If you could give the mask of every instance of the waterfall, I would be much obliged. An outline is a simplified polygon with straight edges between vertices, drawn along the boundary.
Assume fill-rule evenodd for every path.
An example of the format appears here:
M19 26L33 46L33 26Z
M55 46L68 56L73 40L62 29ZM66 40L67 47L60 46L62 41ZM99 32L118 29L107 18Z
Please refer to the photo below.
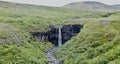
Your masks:
M62 44L62 36L61 27L59 27L58 39L58 46L61 46Z

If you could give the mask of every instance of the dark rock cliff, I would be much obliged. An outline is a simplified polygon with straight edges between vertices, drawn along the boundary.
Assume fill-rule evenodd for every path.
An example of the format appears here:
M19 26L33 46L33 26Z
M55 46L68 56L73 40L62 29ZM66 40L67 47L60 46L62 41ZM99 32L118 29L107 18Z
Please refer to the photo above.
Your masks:
M58 28L59 27L53 26L48 27L51 29L47 32L39 32L33 33L33 36L36 41L47 42L48 41L53 43L51 44L55 44L53 45L58 46L58 31L59 33ZM63 25L61 29L62 33L62 44L63 44L67 41L71 39L72 37L76 35L80 32L81 28L83 28L83 25Z

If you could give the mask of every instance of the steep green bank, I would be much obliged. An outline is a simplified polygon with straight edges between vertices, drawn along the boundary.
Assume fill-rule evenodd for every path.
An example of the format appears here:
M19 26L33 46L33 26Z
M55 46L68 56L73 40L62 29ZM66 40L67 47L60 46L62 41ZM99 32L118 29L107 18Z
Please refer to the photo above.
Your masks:
M101 14L96 12L81 11L70 9L61 8L57 7L52 7L42 6L30 5L14 3L11 3L0 1L0 44L0 63L3 64L13 64L17 63L22 64L46 64L46 59L45 52L48 47L53 46L48 42L35 42L31 34L35 32L42 32L48 30L49 30L48 27L50 25L57 25L62 24L69 21L70 20L75 18L79 18L100 17Z
M46 56L45 53L46 49L52 45L50 43L36 42L32 42L30 43L24 42L23 45L8 43L10 44L6 44L4 45L0 44L0 63L3 64L46 64L47 62Z
M118 13L112 14L110 17L106 18L96 19L92 19L89 21L88 19L88 22L84 23L81 24L84 24L84 26L80 33L76 36L74 37L64 45L59 48L58 49L56 52L57 57L62 61L63 61L64 64L119 64L120 62L120 57L119 59L120 53L120 27L119 29L120 25L120 12L116 12ZM77 22L80 22L81 23L80 21Z

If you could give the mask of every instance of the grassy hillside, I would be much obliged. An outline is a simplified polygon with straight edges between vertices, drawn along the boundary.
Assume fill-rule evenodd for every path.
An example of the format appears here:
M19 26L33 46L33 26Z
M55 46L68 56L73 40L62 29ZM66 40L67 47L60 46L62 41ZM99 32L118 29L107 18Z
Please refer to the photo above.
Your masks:
M120 57L119 59L120 53L120 27L119 29L120 25L120 21L119 16L120 18L120 12L118 12L116 13L111 15L110 17L106 18L93 19L89 20L85 23L79 21L77 22L84 25L84 27L78 35L74 37L64 45L59 48L58 49L56 52L57 57L62 61L65 63L63 64L119 64L120 62Z
M75 9L82 10L88 10L93 11L106 12L112 12L119 11L120 9L120 7L118 6L109 5L102 3L94 1L86 1L82 2L76 2L65 5L62 7Z
M0 63L3 64L13 64L17 63L22 64L46 64L46 60L45 52L48 47L53 46L48 42L35 42L31 34L35 32L41 32L49 30L47 27L50 25L56 25L63 24L74 18L87 18L92 17L97 18L95 17L100 17L101 14L100 13L84 11L81 11L70 9L55 7L51 7L43 6L31 5L25 4L11 3L0 1L0 44ZM7 62L5 61L8 60Z

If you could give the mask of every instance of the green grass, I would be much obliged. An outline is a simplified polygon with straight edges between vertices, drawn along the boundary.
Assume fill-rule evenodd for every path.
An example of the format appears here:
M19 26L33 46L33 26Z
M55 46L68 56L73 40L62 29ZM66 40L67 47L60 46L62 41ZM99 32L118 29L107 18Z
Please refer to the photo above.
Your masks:
M88 20L85 24L84 22L84 26L80 33L76 36L74 37L70 40L64 45L59 48L58 49L56 52L57 58L59 58L59 60L63 61L64 64L119 64L120 48L119 49L120 45L120 23L119 25L120 21L119 16L120 16L120 12L116 12L116 13L111 15L107 18L108 20L111 19L109 22L106 22L104 19L106 18L100 18L102 19L99 18L98 20L94 19L96 20L91 19L90 21Z
M107 13L109 14L104 13L94 12L84 11L69 9L57 7L40 6L32 5L20 4L16 3L12 3L2 2L0 1L0 48L0 63L3 64L16 64L14 63L23 64L45 64L47 63L47 59L45 53L45 52L48 48L52 46L53 45L49 42L35 42L32 36L32 33L37 32L43 32L49 30L48 27L48 26L52 25L71 24L80 24L84 25L83 29L81 31L77 36L75 36L64 45L59 48L58 49L56 52L57 58L60 60L64 62L64 64L118 64L120 59L119 60L120 52L120 47L119 49L120 43L120 17L120 12L112 13ZM82 21L78 21L74 22L70 20L75 19L77 19L78 18L82 18L89 19L84 22ZM105 19L110 19L110 21L106 21ZM7 62L5 61L8 60Z
M46 43L36 42L31 43L33 42L29 43L25 43L21 45L17 44L12 44L0 45L0 52L1 50L0 55L0 63L3 64L32 64L30 63L35 64L46 64L47 62L46 55L45 57L45 52L48 47L50 47L50 43Z
M0 38L4 38L3 39L8 37L8 33L7 35L8 31L4 29L0 29Z
M100 15L105 13L92 12L86 11L82 11L70 9L63 8L57 7L50 7L44 6L30 5L14 3L9 3L0 1L0 44L0 63L3 64L38 64L45 64L47 63L47 59L45 53L45 52L48 48L52 46L52 44L45 42L47 43L41 42L35 42L32 36L32 33L37 32L43 32L49 30L48 27L48 26L53 25L60 25L65 23L69 23L70 20L76 18L97 18L102 16Z

